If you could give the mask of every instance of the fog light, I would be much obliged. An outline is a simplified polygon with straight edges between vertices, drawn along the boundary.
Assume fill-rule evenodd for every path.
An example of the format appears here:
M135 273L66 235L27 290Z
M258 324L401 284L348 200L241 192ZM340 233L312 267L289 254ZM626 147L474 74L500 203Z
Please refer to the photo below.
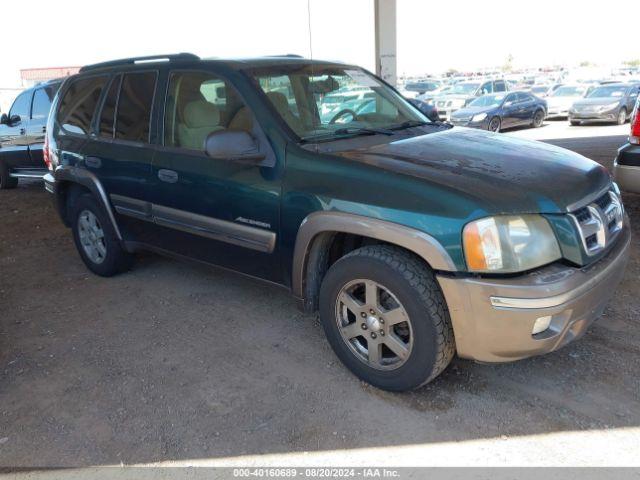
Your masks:
M534 335L542 332L549 328L552 318L551 316L543 316L545 317L540 317L536 319L532 330L532 335Z

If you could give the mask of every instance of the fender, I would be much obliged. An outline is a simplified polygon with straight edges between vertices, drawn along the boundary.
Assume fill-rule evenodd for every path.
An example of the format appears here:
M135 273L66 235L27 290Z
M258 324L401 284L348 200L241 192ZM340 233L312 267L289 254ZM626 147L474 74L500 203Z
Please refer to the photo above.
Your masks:
M316 236L324 232L333 232L354 234L369 237L400 246L409 250L421 257L436 271L458 271L453 261L442 245L435 238L421 231L394 223L368 217L339 212L324 211L311 213L302 222L297 235L295 246L292 270L292 290L295 296L300 299L304 297L304 282L310 249Z
M122 241L123 239L105 190L102 184L95 174L85 169L72 166L58 166L53 174L54 180L54 190L57 195L57 185L59 181L64 181L78 184L88 189L102 205L116 233L118 239ZM45 177L45 185L49 183ZM49 189L48 185L46 188Z

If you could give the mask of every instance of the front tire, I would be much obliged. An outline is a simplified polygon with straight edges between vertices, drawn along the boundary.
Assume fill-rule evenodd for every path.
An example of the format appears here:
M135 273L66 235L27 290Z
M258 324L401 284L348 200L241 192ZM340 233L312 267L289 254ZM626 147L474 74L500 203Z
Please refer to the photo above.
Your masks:
M133 256L127 252L123 250L112 225L104 210L98 204L93 196L89 194L83 194L73 203L72 226L73 236L76 247L83 261L89 270L100 276L109 277L130 269L132 264Z
M17 187L18 183L18 179L16 178L10 177L10 172L8 168L4 163L0 163L0 190L12 189Z
M496 133L500 132L501 126L501 121L500 117L493 117L490 121L487 128L489 131L496 132Z
M394 246L378 245L363 247L350 253L333 264L324 278L320 293L320 319L327 338L337 356L359 378L381 389L392 391L403 391L416 388L434 379L448 366L455 352L455 341L446 302L432 272L426 264L409 252Z
M576 120L572 120L570 119L569 121L571 126L580 126L581 124L581 122Z
M545 114L543 110L537 110L535 113L533 118L532 125L534 128L538 128L542 126L545 118Z

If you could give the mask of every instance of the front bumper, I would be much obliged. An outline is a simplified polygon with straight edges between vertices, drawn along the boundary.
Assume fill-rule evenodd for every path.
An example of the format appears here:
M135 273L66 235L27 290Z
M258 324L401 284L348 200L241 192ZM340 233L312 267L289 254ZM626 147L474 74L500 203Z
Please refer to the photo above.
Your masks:
M569 120L572 120L584 122L613 122L617 121L618 114L616 110L609 110L611 111L595 112L573 111L568 112L568 116Z
M456 120L455 118L451 118L450 123L455 126L462 126L470 128L484 129L484 130L488 129L489 117L487 117L480 121L475 122L470 120Z
M620 188L624 191L640 194L640 145L635 145L629 143L619 149L618 154L614 162L614 176Z
M558 264L554 264L521 276L510 278L487 278L479 277L459 278L442 274L437 277L448 305L455 335L457 351L460 357L485 362L507 362L554 351L581 336L596 318L600 316L623 276L629 254L630 230L628 221L609 253L593 264L583 268L576 268ZM536 318L551 316L550 328L540 333L531 335Z

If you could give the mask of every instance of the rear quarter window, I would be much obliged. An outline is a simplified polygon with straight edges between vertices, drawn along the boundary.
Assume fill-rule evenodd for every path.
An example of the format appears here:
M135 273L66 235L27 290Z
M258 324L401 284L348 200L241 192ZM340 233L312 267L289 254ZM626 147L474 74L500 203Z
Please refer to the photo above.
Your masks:
M57 119L64 130L71 133L86 135L90 133L93 117L102 91L106 84L108 76L95 76L97 77L81 78L73 80L62 98L58 112Z

